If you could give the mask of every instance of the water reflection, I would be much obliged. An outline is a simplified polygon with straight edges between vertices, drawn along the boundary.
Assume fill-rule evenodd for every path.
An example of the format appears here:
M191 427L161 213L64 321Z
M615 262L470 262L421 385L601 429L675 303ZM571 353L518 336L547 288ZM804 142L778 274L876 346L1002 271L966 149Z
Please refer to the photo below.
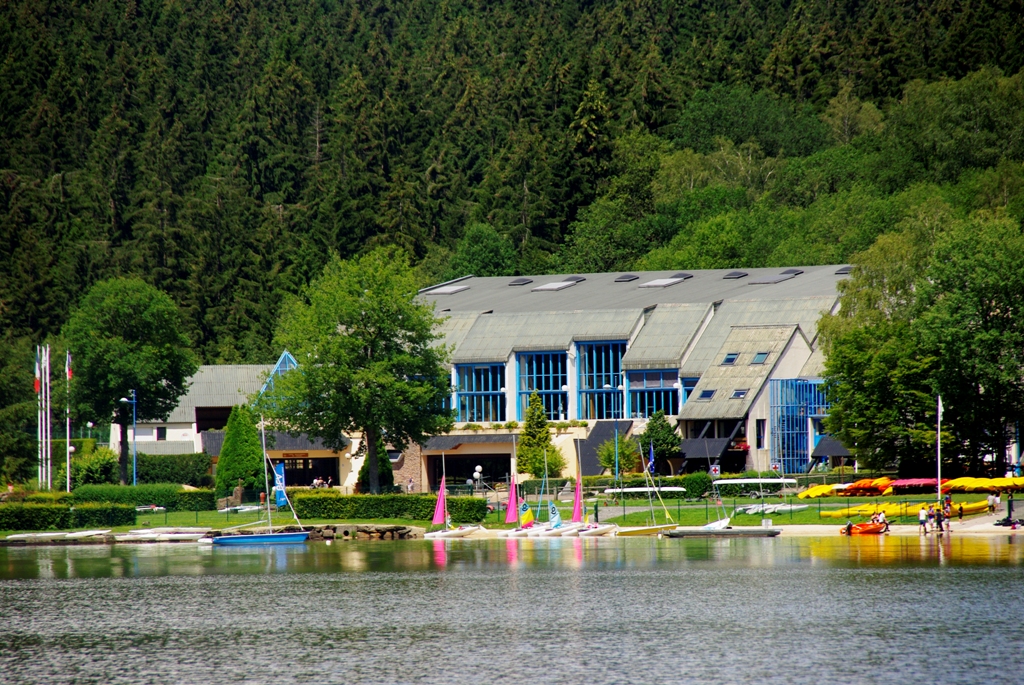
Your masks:
M802 565L829 567L888 565L918 566L1024 565L1024 543L1013 536L977 537L947 535L914 537L886 536L754 539L711 539L677 540L649 538L598 538L467 540L458 539L425 541L316 543L257 547L216 547L180 544L0 548L0 579L30 578L50 579L189 575L432 571L456 568L562 568L632 569L699 564L768 568Z

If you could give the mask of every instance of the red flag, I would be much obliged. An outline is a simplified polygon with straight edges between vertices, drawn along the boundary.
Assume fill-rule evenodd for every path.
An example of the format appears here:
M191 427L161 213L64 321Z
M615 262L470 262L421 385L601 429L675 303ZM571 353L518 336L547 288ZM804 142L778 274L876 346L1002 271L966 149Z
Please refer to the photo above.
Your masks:
M66 360L66 377L68 380L72 379L72 371L71 356L70 351L67 351Z
M38 395L41 391L41 377L40 360L38 348L36 349L35 364L34 389Z

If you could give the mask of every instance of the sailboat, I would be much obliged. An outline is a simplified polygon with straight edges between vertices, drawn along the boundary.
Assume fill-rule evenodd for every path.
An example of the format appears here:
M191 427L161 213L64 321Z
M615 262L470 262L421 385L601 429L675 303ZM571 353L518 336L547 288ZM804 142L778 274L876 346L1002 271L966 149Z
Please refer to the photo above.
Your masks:
M423 536L427 539L437 539L460 538L465 537L479 530L481 526L460 526L456 528L451 528L451 518L447 511L446 478L444 471L444 456L442 453L442 461L443 473L434 514L431 525L444 525L442 530L428 532Z
M609 524L591 523L585 520L583 513L582 490L582 466L577 442L576 448L577 468L577 475L574 498L572 523L579 525L563 532L562 537L597 537L609 534L617 529L616 524Z
M660 535L678 527L670 515L650 474L654 471L655 457L652 443L650 447L649 463L644 465L645 481L648 485L647 490L651 511L651 521L655 521L652 492L656 493L663 508L666 520L673 522L665 524L656 524L647 526L622 528L615 532L617 536L639 536Z
M267 508L267 533L227 535L218 536L212 539L212 544L223 546L281 544L291 544L305 542L309 536L309 531L289 532L274 532L272 523L269 478L267 465L269 460L266 450L266 443L264 423L261 415L261 436ZM279 463L280 469L275 468L275 486L274 491L279 508L282 503L287 504L300 528L301 524L285 490L284 483L284 465Z

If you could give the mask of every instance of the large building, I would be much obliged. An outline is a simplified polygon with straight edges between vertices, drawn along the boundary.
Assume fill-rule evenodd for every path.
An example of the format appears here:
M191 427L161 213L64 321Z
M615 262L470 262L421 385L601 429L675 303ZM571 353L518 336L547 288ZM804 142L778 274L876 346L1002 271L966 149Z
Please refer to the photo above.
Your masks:
M451 404L457 429L391 456L397 483L417 491L436 489L443 471L451 483L471 482L478 465L486 482L503 482L512 471L516 430L506 424L522 421L531 394L537 392L549 419L559 424L553 440L568 464L564 476L600 474L596 447L616 434L641 435L648 418L660 409L680 427L681 455L667 466L673 473L718 467L724 472L776 467L785 472L804 471L814 459L849 455L835 440L823 439L821 421L828 409L821 389L822 355L818 345L817 320L838 308L838 282L849 274L847 265L791 268L464 278L424 289L420 296L437 307L444 344L451 346ZM208 452L217 456L230 407L248 400L277 372L296 364L286 351L276 366L203 366L167 422L138 426L138 451L154 453ZM285 461L288 482L302 485L318 475L350 490L360 466L358 434L341 454L325 450L320 443L275 434L271 458Z
M780 398L793 382L817 389L823 360L817 346L817 321L838 306L837 283L850 273L847 265L792 268L556 275L520 277L467 277L425 289L421 296L436 305L446 343L452 347L452 404L460 431L430 439L407 460L402 475L435 487L443 464L450 482L470 477L478 464L491 480L502 480L511 468L514 432L497 425L522 420L531 393L537 392L551 421L587 421L587 427L563 429L555 437L570 466L565 475L575 475L578 460L585 475L599 472L595 447L618 431L641 434L646 420L659 409L680 424L681 456L670 465L674 472L719 466L723 471L777 467L787 471L805 470L820 436L824 404L818 391L815 407L772 405L772 387ZM789 432L773 434L773 410ZM792 432L802 432L803 440L793 440Z

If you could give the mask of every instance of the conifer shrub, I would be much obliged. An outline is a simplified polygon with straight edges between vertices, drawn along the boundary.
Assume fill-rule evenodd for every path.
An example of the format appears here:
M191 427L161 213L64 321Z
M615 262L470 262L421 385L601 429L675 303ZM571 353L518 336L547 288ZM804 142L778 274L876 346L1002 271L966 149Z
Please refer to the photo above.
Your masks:
M263 453L259 433L256 426L256 418L251 409L243 405L232 407L227 425L223 444L218 459L215 478L217 495L228 496L240 482L245 490L264 490L266 485L263 461Z
M565 465L564 458L552 443L547 419L542 401L535 391L530 398L520 438L517 444L517 470L522 473L529 473L540 479L547 473L548 477L559 477Z

